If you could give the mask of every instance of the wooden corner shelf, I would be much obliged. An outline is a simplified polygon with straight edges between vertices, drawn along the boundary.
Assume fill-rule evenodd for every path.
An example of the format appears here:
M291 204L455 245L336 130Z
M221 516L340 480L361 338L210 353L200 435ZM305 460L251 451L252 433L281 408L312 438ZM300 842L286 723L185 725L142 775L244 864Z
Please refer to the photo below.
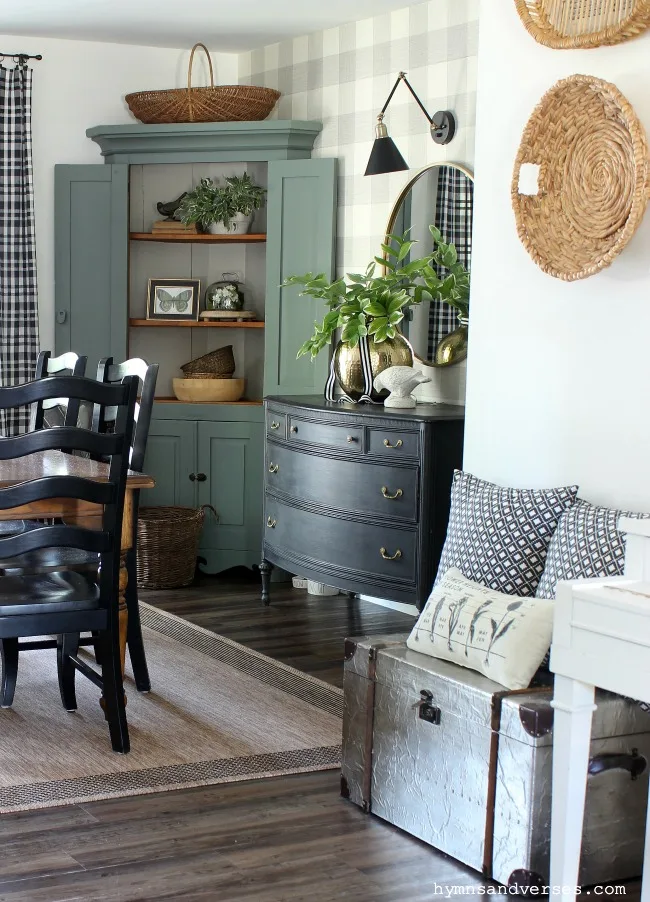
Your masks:
M224 244L249 243L264 243L267 239L266 233L228 234L217 235L209 234L189 234L172 232L168 234L163 232L149 233L131 232L129 238L134 241L147 241L173 243Z
M264 321L208 321L182 320L177 322L173 320L160 320L138 319L133 318L129 320L130 327L198 328L217 328L262 329L266 326Z

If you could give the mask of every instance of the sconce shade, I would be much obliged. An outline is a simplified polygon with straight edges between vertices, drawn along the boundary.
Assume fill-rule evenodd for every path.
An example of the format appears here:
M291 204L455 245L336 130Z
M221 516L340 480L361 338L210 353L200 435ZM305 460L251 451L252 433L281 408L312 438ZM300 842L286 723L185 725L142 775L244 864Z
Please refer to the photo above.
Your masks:
M408 165L397 148L392 138L386 135L375 139L365 173L366 176L399 171L408 170Z

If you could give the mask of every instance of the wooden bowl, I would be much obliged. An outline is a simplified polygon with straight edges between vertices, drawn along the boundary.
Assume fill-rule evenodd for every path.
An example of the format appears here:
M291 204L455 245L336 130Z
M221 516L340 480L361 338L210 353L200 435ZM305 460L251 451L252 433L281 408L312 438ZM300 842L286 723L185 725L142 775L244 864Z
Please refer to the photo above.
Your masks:
M235 402L240 400L244 393L245 387L245 379L195 379L173 378L173 391L178 400L186 402Z

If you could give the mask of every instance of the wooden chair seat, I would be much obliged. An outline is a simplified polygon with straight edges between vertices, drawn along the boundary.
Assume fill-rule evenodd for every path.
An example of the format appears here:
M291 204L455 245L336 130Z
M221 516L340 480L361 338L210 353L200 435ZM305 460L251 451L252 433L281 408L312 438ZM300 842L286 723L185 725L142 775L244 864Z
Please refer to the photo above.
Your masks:
M30 574L22 576L8 575L4 576L0 585L0 635L2 635L3 623L2 618L17 616L91 610L99 608L100 595L98 586L88 574L76 571L60 571L47 574Z
M75 570L97 572L99 565L99 555L94 553L72 548L60 548L54 547L26 553L17 558L2 561L2 568L5 572L18 571L33 574L42 574L60 571ZM34 521L27 521L30 529L37 528L40 524Z

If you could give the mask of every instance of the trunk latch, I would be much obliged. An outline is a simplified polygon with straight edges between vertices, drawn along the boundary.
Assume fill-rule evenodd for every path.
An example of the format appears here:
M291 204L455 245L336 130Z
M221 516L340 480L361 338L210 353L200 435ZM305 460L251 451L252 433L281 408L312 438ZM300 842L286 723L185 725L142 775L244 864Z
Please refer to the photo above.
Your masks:
M420 699L413 707L418 709L418 718L435 725L439 725L441 721L441 709L432 704L433 696L431 692L427 690L421 690L420 695Z

